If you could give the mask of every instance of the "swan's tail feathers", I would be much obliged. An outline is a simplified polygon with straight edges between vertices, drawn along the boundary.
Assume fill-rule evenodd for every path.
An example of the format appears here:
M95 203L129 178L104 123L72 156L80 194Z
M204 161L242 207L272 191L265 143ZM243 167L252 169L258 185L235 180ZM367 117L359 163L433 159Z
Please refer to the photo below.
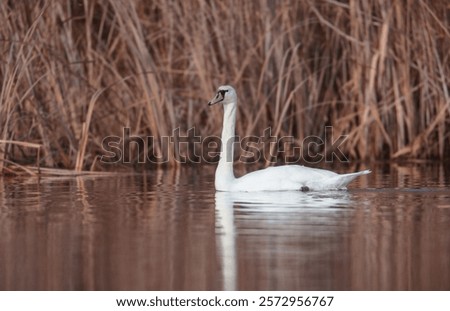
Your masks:
M344 188L357 177L360 176L368 174L372 173L371 172L371 170L366 170L362 171L353 173L345 174L341 174L337 176L337 189Z

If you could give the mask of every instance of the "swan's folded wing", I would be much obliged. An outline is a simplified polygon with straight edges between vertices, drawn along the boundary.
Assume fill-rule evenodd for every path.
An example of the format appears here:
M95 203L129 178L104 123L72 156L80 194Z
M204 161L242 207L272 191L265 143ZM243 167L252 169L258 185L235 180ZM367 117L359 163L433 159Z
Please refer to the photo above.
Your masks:
M337 174L337 175L326 180L325 179L326 185L329 189L346 189L347 185L359 176L365 175L371 173L370 169L358 172L345 174Z
M269 191L292 190L299 190L305 186L312 188L316 188L324 184L323 180L338 176L336 173L329 171L296 165L284 165L286 166L271 167L249 173L237 179L233 187L235 191Z

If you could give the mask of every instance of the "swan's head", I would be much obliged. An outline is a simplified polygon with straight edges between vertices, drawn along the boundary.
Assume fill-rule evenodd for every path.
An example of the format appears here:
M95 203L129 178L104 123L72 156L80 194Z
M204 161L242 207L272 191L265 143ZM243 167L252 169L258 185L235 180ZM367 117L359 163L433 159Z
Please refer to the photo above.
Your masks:
M218 88L216 93L215 95L208 103L209 106L216 104L221 103L225 105L231 103L236 103L237 99L237 96L235 91L234 88L228 85L223 85Z

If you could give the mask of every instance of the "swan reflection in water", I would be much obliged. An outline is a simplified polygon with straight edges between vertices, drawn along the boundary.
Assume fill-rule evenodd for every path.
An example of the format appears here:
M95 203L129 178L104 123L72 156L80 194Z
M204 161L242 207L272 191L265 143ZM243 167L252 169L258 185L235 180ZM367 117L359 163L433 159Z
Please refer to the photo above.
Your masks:
M245 215L247 220L252 218L256 221L261 221L261 219L269 219L273 221L281 218L281 221L288 219L300 212L306 216L313 214L317 212L324 213L336 211L336 208L341 208L348 207L350 202L351 194L347 191L306 192L294 191L250 192L224 192L218 191L215 195L216 225L216 235L218 238L218 252L222 262L223 290L236 290L238 276L236 243L237 233L235 222L235 211ZM258 234L264 234L262 230ZM305 223L309 220L305 218Z

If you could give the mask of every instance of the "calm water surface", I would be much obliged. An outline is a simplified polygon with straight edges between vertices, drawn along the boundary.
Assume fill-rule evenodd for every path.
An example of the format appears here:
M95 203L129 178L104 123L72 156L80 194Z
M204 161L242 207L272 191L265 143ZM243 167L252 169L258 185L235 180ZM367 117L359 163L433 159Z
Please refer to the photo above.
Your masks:
M348 191L329 192L216 193L213 185L214 167L183 168L179 170L149 171L146 175L66 178L0 178L0 290L306 290L450 290L450 173L443 166L411 165L375 167L372 174L353 183Z

